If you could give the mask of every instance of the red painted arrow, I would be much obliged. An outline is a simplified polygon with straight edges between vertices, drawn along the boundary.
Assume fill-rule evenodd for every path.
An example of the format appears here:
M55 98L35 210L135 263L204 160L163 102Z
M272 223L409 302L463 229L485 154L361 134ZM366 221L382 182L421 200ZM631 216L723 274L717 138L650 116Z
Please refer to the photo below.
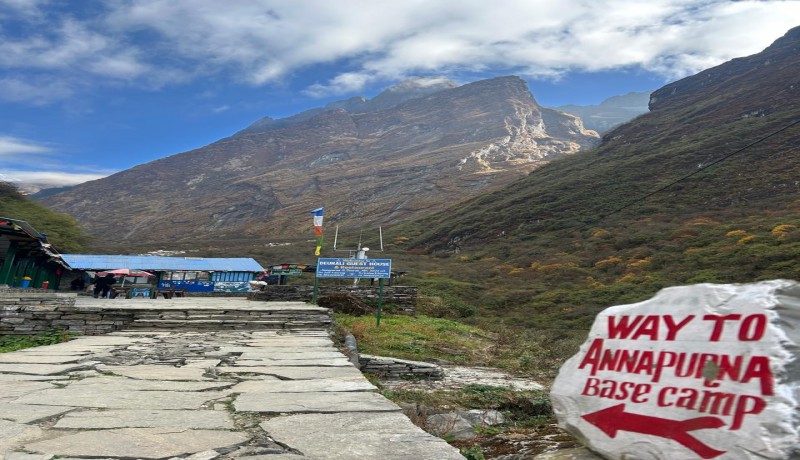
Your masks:
M703 459L711 459L726 452L709 447L687 433L690 431L723 427L725 423L717 417L706 416L680 421L625 412L625 404L619 404L602 410L581 416L588 422L596 426L612 438L616 437L617 431L627 431L656 436L673 440L696 453Z

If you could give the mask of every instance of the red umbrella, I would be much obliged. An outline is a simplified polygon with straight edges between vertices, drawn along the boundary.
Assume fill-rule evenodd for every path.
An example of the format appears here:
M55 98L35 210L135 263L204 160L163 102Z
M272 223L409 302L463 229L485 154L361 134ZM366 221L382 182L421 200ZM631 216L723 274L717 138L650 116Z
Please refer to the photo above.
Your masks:
M116 275L123 276L123 278L121 286L124 286L126 276L137 277L153 277L157 275L141 270L133 269L125 269L121 269L109 270L97 273L98 276L105 276L108 274L112 274Z

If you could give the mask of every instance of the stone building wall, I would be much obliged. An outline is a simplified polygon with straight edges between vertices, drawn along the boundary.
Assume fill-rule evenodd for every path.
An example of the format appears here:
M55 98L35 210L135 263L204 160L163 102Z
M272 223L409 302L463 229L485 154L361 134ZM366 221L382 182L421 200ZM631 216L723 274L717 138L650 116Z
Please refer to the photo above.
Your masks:
M296 301L311 302L313 295L313 285L268 285L261 291L251 292L247 295L250 300L267 301ZM384 305L391 304L397 311L411 315L415 314L418 295L418 288L414 286L385 286L384 291ZM321 296L339 293L346 293L364 300L377 301L379 296L378 287L320 286L318 295Z

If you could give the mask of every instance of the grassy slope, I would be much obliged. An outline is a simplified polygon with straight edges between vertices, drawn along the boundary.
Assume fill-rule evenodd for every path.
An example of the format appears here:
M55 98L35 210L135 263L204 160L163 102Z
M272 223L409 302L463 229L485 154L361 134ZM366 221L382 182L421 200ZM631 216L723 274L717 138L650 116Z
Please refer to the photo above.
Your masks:
M0 182L0 216L26 221L40 232L46 233L49 241L58 251L63 253L80 252L89 241L89 237L72 217L55 212L20 194L12 185Z
M792 72L779 75L742 74L738 81L723 81L724 90L686 90L681 103L663 103L659 108L609 133L600 148L552 163L503 190L466 201L448 211L385 232L410 254L398 260L418 268L407 280L435 294L476 309L477 314L468 321L493 327L497 331L513 329L522 356L535 356L539 366L547 366L546 356L554 363L570 354L593 320L596 313L607 306L644 300L663 287L698 282L747 282L777 278L800 279L800 263L795 256L800 249L800 123L746 149L749 144L800 120L800 100L769 93L799 80L800 60L795 54L781 64ZM744 150L710 167L706 166L743 148ZM677 181L661 192L647 195Z

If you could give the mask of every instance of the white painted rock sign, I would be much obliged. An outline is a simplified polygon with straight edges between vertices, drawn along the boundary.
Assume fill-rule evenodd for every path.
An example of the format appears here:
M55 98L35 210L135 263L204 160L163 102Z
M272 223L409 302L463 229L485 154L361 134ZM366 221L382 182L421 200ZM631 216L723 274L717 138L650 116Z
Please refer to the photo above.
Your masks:
M800 344L800 283L777 280L743 285L719 285L705 284L664 289L647 302L608 308L597 316L588 338L578 353L563 365L551 391L552 404L561 426L584 442L590 449L609 459L687 459L800 459L800 364L798 348Z

